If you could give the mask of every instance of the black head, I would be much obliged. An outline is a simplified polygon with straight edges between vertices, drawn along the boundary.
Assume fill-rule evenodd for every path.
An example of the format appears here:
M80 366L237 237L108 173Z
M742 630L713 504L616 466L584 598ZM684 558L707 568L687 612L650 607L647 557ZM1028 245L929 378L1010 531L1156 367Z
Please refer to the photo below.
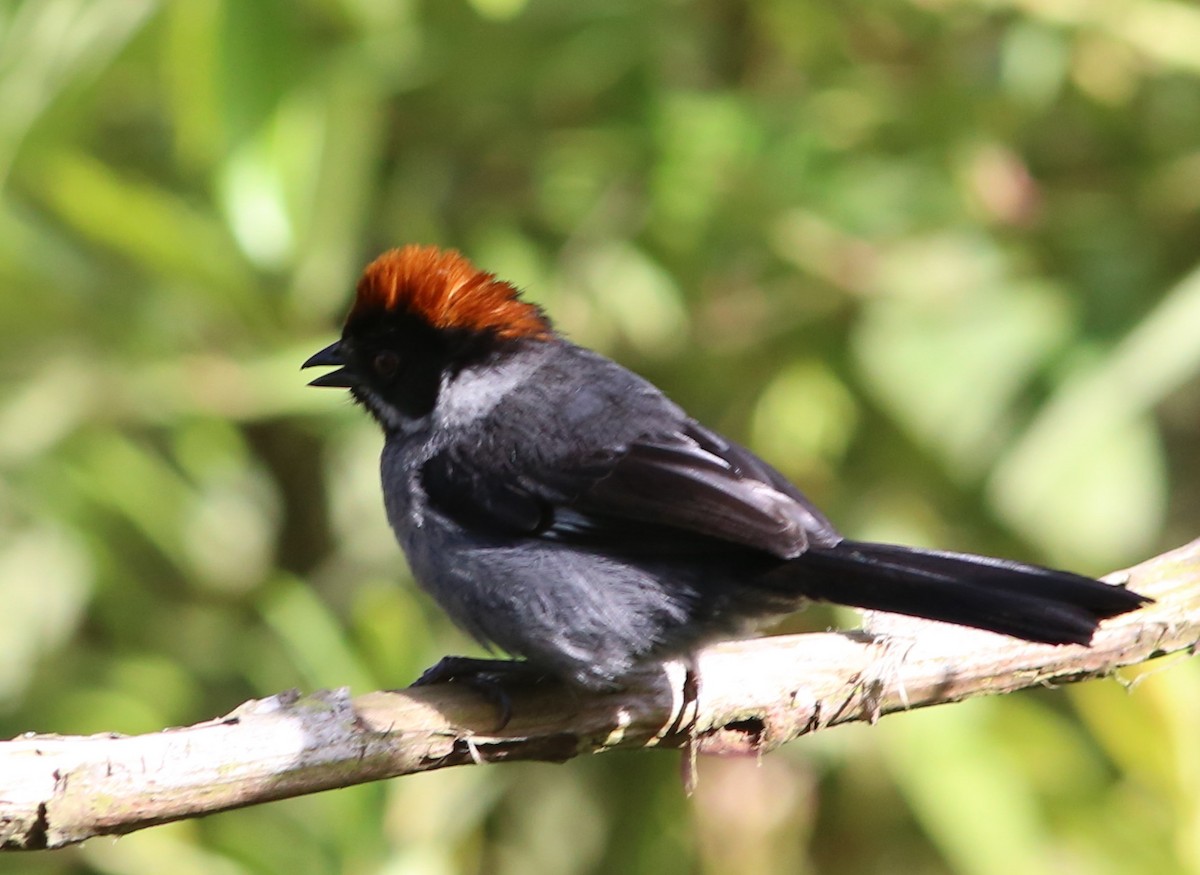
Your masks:
M480 361L514 343L547 339L553 334L549 323L538 307L521 300L515 288L479 270L455 251L443 252L433 247L410 246L384 254L367 267L358 285L355 300L339 341L310 357L301 367L332 366L338 369L314 379L309 385L346 388L388 429L402 428L404 423L420 419L433 410L444 374Z

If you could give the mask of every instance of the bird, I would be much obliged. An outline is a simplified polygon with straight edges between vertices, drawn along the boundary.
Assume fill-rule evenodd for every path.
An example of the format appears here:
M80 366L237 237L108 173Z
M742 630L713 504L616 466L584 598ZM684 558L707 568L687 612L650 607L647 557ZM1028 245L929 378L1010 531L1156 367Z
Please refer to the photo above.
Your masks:
M914 616L1054 645L1089 645L1101 621L1136 609L1149 600L1120 585L1110 585L1073 573L1004 559L846 538L794 484L753 452L698 422L651 383L612 360L570 341L516 287L475 266L458 251L408 244L381 254L362 272L340 338L304 361L302 368L331 367L309 385L345 388L382 428L381 481L385 513L416 581L460 627L489 649L498 648L517 660L446 657L418 682L488 681L530 674L594 692L620 690L639 672L691 654L710 642L747 635L813 601Z

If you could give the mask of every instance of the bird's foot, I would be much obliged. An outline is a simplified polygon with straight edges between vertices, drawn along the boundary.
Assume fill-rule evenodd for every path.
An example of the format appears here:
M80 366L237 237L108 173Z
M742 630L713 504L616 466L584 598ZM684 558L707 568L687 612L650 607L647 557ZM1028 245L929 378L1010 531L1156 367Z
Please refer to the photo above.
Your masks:
M417 687L448 683L455 683L468 687L481 695L496 707L499 720L497 731L506 727L512 716L512 704L511 691L522 688L530 688L548 679L549 675L523 661L489 659L455 656L447 656L425 671L411 686Z

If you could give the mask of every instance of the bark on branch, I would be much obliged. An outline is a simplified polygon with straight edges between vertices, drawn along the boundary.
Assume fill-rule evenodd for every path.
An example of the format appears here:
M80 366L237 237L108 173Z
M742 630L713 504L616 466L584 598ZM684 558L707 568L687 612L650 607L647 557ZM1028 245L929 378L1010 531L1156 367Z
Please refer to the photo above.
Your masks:
M307 694L291 692L245 703L224 718L147 735L70 737L29 734L0 744L0 848L10 850L57 848L99 835L127 833L156 824L367 781L456 765L524 759L558 761L619 748L652 747L685 748L698 753L763 753L808 732L853 720L873 720L890 712L1034 686L1088 679L1171 652L1195 648L1200 638L1200 542L1196 542L1109 577L1157 600L1142 610L1107 622L1090 647L1033 645L1001 636L922 621L890 622L887 634L821 633L724 643L700 653L695 662L698 689L691 689L682 666L670 666L618 694L587 696L548 685L514 697L512 722L497 732L495 708L470 690L447 686L350 696L345 689Z

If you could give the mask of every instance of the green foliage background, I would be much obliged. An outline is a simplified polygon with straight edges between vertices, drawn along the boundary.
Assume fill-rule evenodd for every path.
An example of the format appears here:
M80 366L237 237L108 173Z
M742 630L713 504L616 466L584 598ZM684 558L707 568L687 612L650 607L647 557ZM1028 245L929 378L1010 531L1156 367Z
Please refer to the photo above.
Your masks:
M472 649L412 587L383 518L375 476L379 434L338 392L306 390L298 363L334 337L358 269L382 249L412 240L455 246L544 302L566 333L646 373L703 420L749 443L798 480L848 533L1054 562L1099 574L1197 535L1200 497L1200 7L1180 0L858 0L616 0L2 0L0 33L0 732L142 732L207 718L290 686L399 686L444 652ZM1200 679L1194 662L1145 669L1132 696L1112 681L916 713L802 740L760 762L703 761L696 797L683 799L673 754L614 755L562 766L522 765L449 771L239 811L56 853L0 858L0 872L43 873L412 873L1183 873L1200 873ZM790 629L854 619L813 609Z

